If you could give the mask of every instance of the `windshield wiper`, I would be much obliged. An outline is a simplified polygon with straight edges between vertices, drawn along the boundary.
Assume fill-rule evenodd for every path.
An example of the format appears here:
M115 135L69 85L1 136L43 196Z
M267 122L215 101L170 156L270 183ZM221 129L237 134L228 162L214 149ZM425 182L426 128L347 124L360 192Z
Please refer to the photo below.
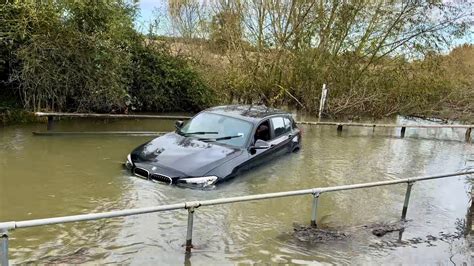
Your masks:
M203 131L191 132L183 132L180 130L177 132L184 135L184 136L193 135L198 135L213 134L220 134L217 132L207 132Z
M204 141L208 141L212 142L222 140L226 140L234 138L243 137L243 135L235 135L233 136L228 136L216 138L201 138L198 140Z

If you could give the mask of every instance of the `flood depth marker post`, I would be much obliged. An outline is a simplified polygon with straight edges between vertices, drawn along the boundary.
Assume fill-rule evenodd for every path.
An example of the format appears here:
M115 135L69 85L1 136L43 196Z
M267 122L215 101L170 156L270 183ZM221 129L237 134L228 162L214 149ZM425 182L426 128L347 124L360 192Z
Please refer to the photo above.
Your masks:
M320 100L319 111L319 119L321 119L323 112L324 111L327 99L327 95L328 91L326 84L323 84L321 96Z

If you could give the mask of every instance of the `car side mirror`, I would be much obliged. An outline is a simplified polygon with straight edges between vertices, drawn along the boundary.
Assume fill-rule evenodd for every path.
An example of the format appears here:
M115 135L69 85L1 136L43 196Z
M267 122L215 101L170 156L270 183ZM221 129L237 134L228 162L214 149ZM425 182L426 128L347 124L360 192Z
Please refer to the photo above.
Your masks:
M270 147L270 144L267 142L263 140L259 139L257 139L254 145L254 148L259 149L266 149Z
M184 123L184 122L180 120L176 120L178 121L175 121L175 125L176 129L181 129L183 127Z
M267 142L260 139L257 139L254 145L250 147L250 152L252 155L255 154L257 149L266 149L270 148L270 144Z

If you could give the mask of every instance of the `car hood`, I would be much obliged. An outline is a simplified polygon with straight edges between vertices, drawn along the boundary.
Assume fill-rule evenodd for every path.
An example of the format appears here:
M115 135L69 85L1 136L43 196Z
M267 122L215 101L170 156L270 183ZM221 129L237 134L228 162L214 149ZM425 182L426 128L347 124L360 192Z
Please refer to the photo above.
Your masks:
M132 160L137 166L145 168L151 173L157 173L167 175L171 177L201 176L205 175L214 168L228 160L232 159L241 153L241 149L223 145L208 142L204 142L192 137L185 137L172 132L152 140L136 148L131 154Z

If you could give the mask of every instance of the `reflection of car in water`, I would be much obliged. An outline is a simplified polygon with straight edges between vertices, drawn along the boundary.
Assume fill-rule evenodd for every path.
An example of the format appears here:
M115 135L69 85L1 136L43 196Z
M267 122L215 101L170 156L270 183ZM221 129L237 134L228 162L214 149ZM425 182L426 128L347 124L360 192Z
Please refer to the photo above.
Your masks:
M190 186L208 186L233 177L260 164L271 160L280 155L300 149L301 134L290 114L280 110L261 106L230 105L210 108L202 111L185 124L181 121L176 122L177 130L154 139L138 147L128 155L126 165L135 175L155 181Z

